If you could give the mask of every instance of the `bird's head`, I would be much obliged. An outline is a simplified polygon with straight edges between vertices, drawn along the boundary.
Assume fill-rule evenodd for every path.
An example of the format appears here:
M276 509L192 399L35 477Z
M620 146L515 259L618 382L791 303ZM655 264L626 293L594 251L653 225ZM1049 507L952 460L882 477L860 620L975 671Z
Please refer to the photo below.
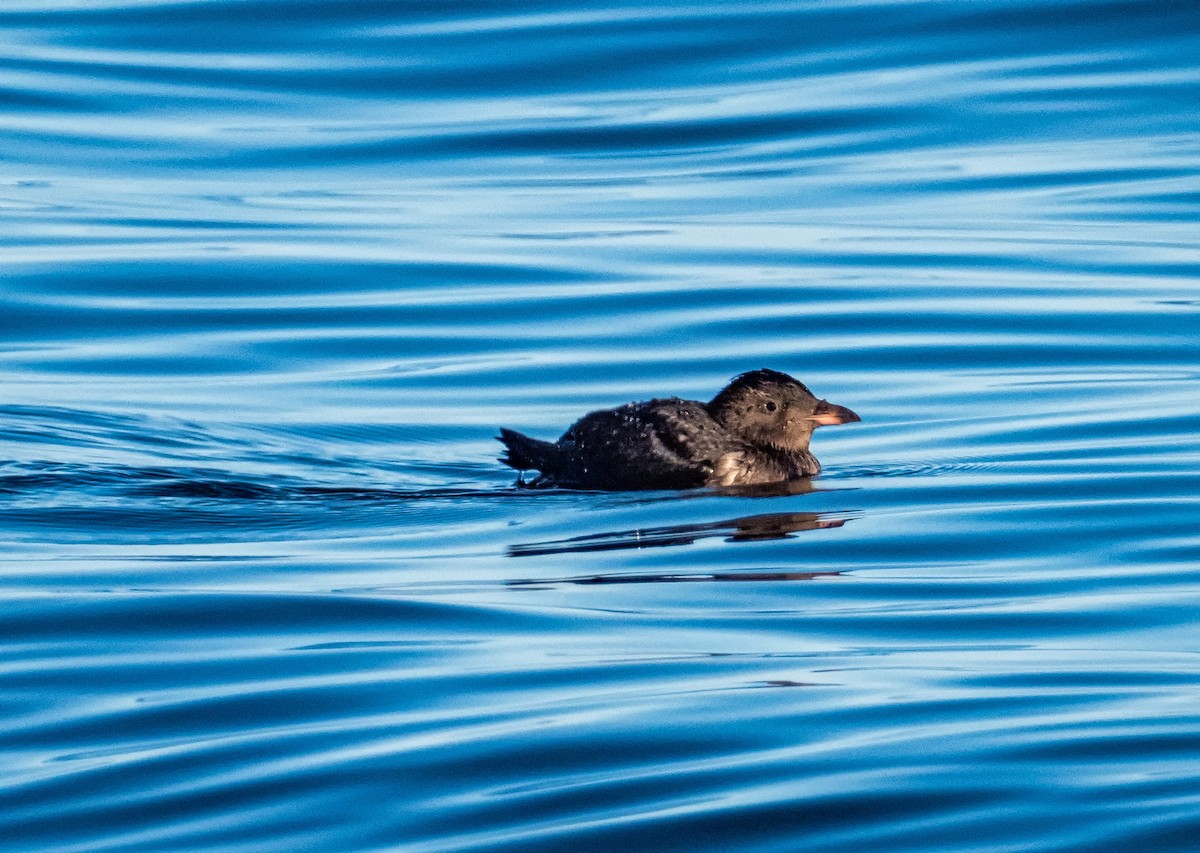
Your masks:
M730 432L751 443L776 447L789 452L802 452L808 449L813 430L819 426L841 424L860 421L859 416L847 408L816 398L803 383L784 373L767 369L761 369L737 375L707 406L710 414Z

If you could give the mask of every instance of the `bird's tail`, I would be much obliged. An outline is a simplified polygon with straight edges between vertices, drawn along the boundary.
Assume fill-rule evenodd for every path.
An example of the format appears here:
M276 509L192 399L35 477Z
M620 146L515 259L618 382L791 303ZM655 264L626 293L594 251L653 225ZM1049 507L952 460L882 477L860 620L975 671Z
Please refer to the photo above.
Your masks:
M532 438L518 432L500 427L500 434L497 438L505 445L506 451L504 456L500 457L500 461L517 470L535 470L546 472L556 470L559 448L553 443Z

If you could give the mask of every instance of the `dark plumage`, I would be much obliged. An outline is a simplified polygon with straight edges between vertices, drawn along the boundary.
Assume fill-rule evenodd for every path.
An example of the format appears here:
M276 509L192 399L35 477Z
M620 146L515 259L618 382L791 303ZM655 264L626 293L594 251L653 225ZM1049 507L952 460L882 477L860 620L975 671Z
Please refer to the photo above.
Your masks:
M709 403L673 398L657 399L589 413L571 426L557 442L546 442L502 427L499 438L507 450L501 461L515 469L541 472L530 486L614 490L682 489L706 486L741 486L777 483L815 475L821 466L808 447L815 427L861 420L851 410L817 399L803 384L784 373L763 369L740 374Z

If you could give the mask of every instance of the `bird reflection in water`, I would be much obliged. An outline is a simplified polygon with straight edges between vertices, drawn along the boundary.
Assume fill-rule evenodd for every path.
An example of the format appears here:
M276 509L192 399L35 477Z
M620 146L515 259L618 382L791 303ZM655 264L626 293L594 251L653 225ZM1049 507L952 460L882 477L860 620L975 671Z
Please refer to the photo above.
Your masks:
M761 582L770 581L806 581L824 577L835 577L842 573L835 571L815 572L756 571L707 574L660 574L638 575L601 575L561 578L512 580L507 582L507 586L527 589L548 587L556 584L599 585L661 583L685 583L731 581Z
M677 525L593 534L545 542L513 545L507 551L509 557L541 556L653 547L688 545L705 538L723 537L727 542L747 542L785 539L797 532L841 527L848 518L833 518L810 512L762 514L709 523ZM531 579L510 581L509 586L526 587L557 583L594 584L723 581L757 581L806 580L840 574L834 571L817 572L757 571L701 574L603 575L537 580Z

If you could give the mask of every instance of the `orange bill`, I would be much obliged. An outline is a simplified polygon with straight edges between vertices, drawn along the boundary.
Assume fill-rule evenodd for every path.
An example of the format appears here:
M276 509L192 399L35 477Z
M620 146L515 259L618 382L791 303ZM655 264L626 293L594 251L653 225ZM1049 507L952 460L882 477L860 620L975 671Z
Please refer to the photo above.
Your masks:
M813 414L808 418L820 425L836 425L862 421L856 413L845 407L830 403L825 400L820 400Z

